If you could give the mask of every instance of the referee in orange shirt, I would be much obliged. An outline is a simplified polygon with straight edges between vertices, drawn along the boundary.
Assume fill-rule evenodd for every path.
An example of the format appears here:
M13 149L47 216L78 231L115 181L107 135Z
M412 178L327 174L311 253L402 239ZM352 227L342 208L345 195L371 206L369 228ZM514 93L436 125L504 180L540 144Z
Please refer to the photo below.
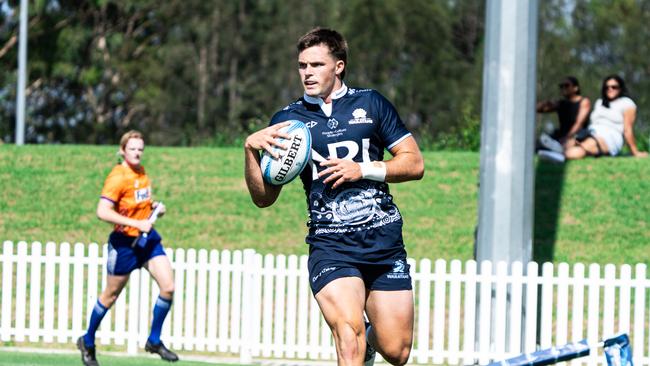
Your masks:
M160 294L154 306L151 331L145 346L147 352L158 354L163 360L175 362L179 356L165 347L160 338L162 326L171 306L174 292L174 282L171 264L163 249L161 237L153 227L153 220L148 219L155 208L158 212L158 216L162 216L165 212L164 204L153 201L150 181L141 162L144 149L144 142L142 134L136 131L130 131L121 136L119 153L123 157L123 161L112 169L105 181L97 208L97 218L115 225L108 239L107 282L94 307L90 319L87 332L77 340L77 346L81 352L82 363L86 366L97 366L95 347L95 333L108 309L112 306L127 283L131 272L142 267L146 268L159 286Z

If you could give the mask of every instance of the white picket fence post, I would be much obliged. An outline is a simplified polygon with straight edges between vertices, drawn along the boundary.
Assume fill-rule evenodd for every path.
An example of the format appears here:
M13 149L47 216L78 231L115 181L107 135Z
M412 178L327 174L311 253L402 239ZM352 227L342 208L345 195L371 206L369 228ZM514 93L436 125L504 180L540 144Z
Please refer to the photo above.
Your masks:
M629 332L637 365L650 365L647 306L650 287L646 264L616 265L543 263L540 274L538 264L445 261L424 259L418 262L409 258L416 306L414 344L410 362L424 364L485 364L494 360L586 338L592 343L618 332ZM230 251L184 249L166 250L174 271L176 289L172 309L163 326L162 338L175 349L182 351L203 351L239 354L240 363L251 363L256 358L335 360L335 350L330 332L309 289L306 256L260 254L251 249ZM0 341L73 344L85 330L89 316L106 281L107 246L47 242L47 244L4 241L0 254ZM100 344L126 345L128 354L136 354L143 346L149 332L152 307L160 291L148 272L138 269L132 273L128 286L103 321L97 335ZM572 360L571 366L605 364L602 354L597 353L587 358Z

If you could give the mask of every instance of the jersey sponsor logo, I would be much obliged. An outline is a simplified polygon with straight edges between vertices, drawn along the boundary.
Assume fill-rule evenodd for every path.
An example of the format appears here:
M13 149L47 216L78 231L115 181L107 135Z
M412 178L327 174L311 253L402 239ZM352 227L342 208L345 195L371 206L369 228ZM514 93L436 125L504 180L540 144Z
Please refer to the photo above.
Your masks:
M348 121L348 124L372 124L373 122L372 118L367 118L367 113L364 109L360 108L354 110L352 114L353 118Z
M357 89L349 88L348 90L348 94L351 95L355 94L356 93L365 92L369 92L373 90L368 88L364 89Z
M134 198L136 203L139 203L143 201L148 200L151 196L149 186L145 188L135 190L134 194Z
M361 157L363 162L370 162L369 151L370 140L366 138L363 138L361 148L357 142L350 140L341 141L334 143L327 144L327 156L330 158L349 160L353 160L358 154L361 149L362 155ZM313 149L312 148L311 159L312 176L313 180L318 180L318 172L316 164L326 160L323 156Z
M315 127L318 123L315 121L311 121L305 124L308 128L312 129L311 128Z
M344 129L329 130L323 131L320 133L323 135L327 138L334 138L342 136L348 130L344 128Z
M330 118L327 123L327 126L331 129L333 130L337 128L339 124L339 122L334 118Z

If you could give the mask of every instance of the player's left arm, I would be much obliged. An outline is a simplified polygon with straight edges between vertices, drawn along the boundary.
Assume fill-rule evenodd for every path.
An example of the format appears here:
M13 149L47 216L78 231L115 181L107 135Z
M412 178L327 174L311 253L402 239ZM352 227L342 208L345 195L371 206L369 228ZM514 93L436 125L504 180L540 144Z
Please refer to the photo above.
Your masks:
M424 172L424 161L420 150L414 138L409 136L389 150L393 157L389 160L385 162L386 166L386 182L393 183L422 179Z
M394 183L421 179L424 174L424 163L422 155L418 146L415 140L411 135L403 140L389 150L393 157L387 161L378 161L358 163L351 160L337 159L328 159L320 163L320 165L327 168L319 173L320 178L326 177L323 182L326 184L332 184L332 189L336 188L346 182L353 182L364 179Z

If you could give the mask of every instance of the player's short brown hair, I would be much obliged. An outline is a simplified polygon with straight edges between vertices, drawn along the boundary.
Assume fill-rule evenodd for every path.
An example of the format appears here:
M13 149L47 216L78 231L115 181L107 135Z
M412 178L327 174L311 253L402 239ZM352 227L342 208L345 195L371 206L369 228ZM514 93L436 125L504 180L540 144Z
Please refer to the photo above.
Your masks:
M330 52L336 60L342 60L347 67L347 57L348 47L347 42L341 34L332 29L317 27L300 37L296 46L299 53L300 52L311 47L323 44L329 48ZM345 75L345 67L341 75L341 79L343 79Z

